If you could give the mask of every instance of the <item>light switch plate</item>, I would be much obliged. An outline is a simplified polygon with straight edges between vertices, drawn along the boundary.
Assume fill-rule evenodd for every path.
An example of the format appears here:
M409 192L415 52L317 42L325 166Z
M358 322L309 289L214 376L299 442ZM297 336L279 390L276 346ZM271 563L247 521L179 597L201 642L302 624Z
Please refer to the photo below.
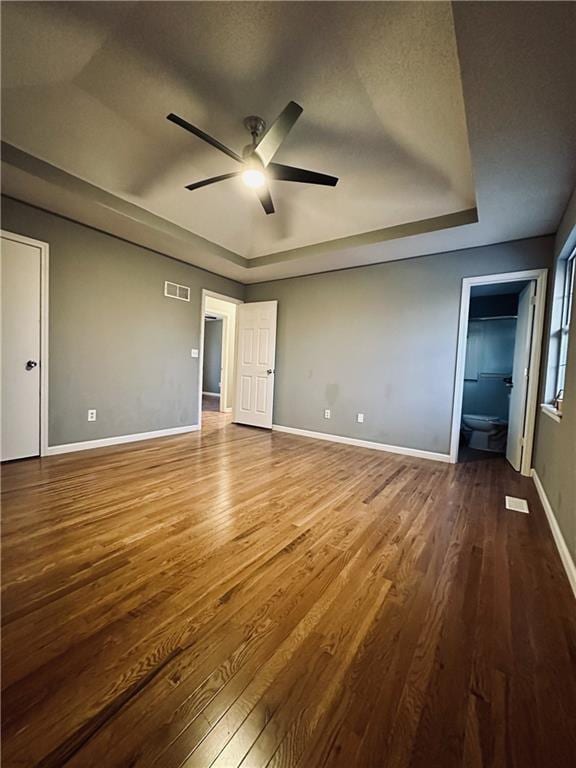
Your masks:
M331 413L330 409L325 409L324 412L324 418L326 419L330 419L331 417Z
M191 352L191 357L194 358L199 358L199 350L197 349L192 349Z
M357 423L364 423L364 414L362 413L358 413L357 416Z

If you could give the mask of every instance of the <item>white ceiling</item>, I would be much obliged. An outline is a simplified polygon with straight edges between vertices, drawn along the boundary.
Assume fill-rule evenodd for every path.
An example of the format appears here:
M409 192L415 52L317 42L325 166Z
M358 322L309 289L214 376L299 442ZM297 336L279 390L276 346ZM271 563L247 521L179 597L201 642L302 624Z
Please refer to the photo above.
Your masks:
M574 46L576 3L443 3L42 3L3 4L3 141L23 151L4 153L3 191L17 197L247 283L554 232L574 182L576 169L576 135ZM267 217L249 192L236 179L190 193L182 188L188 182L236 169L232 160L165 120L167 112L176 112L239 151L248 140L241 119L252 112L272 120L291 98L305 109L276 160L340 176L336 189L275 182L272 191L278 213Z

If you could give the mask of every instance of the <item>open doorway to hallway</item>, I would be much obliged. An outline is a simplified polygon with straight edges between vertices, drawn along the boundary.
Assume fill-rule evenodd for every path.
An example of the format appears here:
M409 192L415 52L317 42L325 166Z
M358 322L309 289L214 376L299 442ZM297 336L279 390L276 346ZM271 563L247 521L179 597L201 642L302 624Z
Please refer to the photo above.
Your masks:
M232 419L235 385L236 332L237 320L237 306L241 301L234 298L204 290L202 294L202 322L199 390L201 394L199 405L199 423L201 427L208 424L212 426L228 424Z
M223 346L223 334L224 320L221 315L207 311L204 317L204 348L202 378L202 395L203 399L202 410L216 411L225 410L225 402L221 402L222 382L224 374L222 354Z

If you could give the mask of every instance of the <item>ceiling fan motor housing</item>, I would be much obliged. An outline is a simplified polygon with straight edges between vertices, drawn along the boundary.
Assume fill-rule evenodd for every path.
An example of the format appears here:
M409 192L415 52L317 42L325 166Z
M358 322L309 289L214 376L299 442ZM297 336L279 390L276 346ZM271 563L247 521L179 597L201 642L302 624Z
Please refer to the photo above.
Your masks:
M244 125L251 134L254 140L264 133L266 126L266 122L261 117L252 115L244 118Z

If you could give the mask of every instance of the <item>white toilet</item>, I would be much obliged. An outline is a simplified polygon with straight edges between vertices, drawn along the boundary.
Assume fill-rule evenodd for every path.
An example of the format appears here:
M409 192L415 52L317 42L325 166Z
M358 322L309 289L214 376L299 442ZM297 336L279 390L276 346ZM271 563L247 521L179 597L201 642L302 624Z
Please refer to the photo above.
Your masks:
M462 414L462 432L467 438L469 447L476 449L489 451L502 452L506 451L506 445L508 426L508 422L494 416L470 414Z

